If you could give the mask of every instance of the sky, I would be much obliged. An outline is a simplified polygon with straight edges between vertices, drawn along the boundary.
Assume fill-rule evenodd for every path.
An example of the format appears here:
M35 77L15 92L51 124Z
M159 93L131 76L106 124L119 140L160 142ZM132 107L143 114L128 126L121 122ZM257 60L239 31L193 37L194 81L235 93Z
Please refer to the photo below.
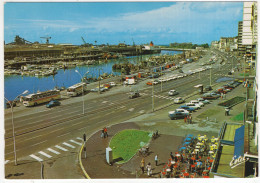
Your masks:
M243 14L243 2L187 2L182 2L87 2L73 2L39 3L23 2L19 3L7 2L4 5L4 37L5 43L13 42L15 36L17 35L29 41L33 42L37 41L45 44L45 40L39 37L51 36L50 43L71 43L77 45L83 44L82 36L87 43L108 44L126 43L132 45L133 41L137 44L144 44L153 41L156 45L167 44L175 42L190 42L198 44L209 43L214 40L218 40L222 37L232 37L237 36L238 22L242 20Z

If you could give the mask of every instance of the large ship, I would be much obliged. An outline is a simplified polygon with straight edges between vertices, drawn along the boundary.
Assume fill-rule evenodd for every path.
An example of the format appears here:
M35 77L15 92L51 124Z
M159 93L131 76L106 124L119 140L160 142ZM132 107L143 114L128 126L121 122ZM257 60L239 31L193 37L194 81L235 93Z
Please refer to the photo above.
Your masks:
M151 54L160 53L161 52L161 48L160 50L159 46L154 46L153 42L151 41L149 45L143 45L142 52L144 54Z

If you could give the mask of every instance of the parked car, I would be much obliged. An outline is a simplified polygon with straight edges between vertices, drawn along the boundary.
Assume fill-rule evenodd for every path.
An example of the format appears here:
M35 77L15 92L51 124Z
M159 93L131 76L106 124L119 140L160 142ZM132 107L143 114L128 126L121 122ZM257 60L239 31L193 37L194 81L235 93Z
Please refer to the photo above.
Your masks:
M205 87L205 91L209 91L212 90L212 87L208 85L208 86Z
M202 98L201 98L196 99L200 102L204 103L205 104L209 104L211 102L208 100L206 100Z
M179 112L175 112L173 113L172 113L168 115L171 120L176 119L182 119L188 116L190 114Z
M176 90L170 90L168 93L169 96L173 96L179 94Z
M152 81L149 81L145 84L152 86Z
M192 107L196 110L201 108L198 104L190 103L186 103L187 106Z
M100 92L104 92L104 91L108 90L108 88L100 87ZM98 92L99 90L98 86L97 88L92 89L89 91L94 92Z
M139 91L133 91L135 92L131 92L129 95L129 99L131 99L139 97L140 95Z
M194 112L196 110L192 107L190 107L186 105L183 105L178 108L180 109L184 109L190 112Z
M190 103L193 103L199 105L201 107L205 106L204 105L203 103L196 100L191 100Z
M61 103L59 101L55 100L51 100L47 105L46 103L46 107L49 108L56 106L59 106Z
M178 97L174 99L174 103L177 104L183 103L185 100L183 98L179 97Z
M111 85L109 86L116 86L116 84L117 83L113 82L108 83Z
M174 112L180 112L189 114L189 111L181 108L177 108L177 110L176 108ZM172 112L171 110L169 113Z
M211 100L214 99L212 100L219 98L220 96L218 94L214 93L206 93L205 95L204 93L202 97L204 100L209 99L207 100Z

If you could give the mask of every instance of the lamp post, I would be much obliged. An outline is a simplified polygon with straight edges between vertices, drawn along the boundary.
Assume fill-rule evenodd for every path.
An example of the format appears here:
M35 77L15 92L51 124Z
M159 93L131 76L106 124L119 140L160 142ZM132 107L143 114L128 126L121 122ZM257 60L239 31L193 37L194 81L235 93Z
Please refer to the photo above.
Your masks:
M22 94L18 95L13 101L12 103L6 98L4 97L7 101L11 107L12 119L11 117L12 121L11 119L12 123L13 138L14 149L14 152L15 166L17 165L17 160L16 151L15 136L14 120L13 117L13 104L16 99L22 95L27 94L28 92L28 90L25 90Z
M84 97L83 99L84 93L84 87L82 84L82 95L83 109L83 114L85 114L84 109ZM83 83L83 78L81 74L80 74L78 70L75 70L75 72L79 74L81 78L81 82ZM84 75L88 73L89 73L89 71L84 74Z

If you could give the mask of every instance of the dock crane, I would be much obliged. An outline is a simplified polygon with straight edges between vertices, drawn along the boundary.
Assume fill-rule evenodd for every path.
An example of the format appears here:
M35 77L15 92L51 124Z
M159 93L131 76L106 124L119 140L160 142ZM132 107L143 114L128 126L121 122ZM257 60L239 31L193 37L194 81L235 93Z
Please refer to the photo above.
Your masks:
M51 37L41 37L39 38L46 39L46 44L49 44L49 39L50 41Z
M135 43L133 38L132 37L133 45L134 47L135 45Z

